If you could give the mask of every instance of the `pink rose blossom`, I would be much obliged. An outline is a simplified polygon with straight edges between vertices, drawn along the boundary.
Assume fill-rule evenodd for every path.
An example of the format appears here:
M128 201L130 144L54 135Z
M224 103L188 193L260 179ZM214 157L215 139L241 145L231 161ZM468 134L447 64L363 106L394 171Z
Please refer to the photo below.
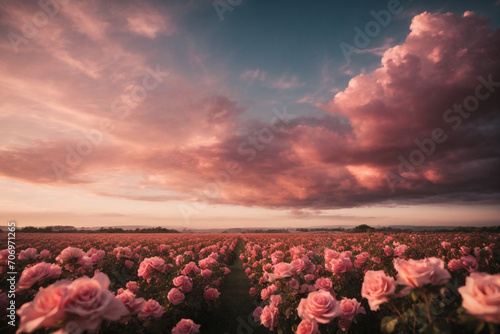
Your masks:
M135 294L131 291L127 289L123 291L123 292L116 296L116 300L117 299L122 302L123 305L126 306L130 313L131 314L136 314L140 312L145 306L146 305L146 301L142 298L136 298Z
M319 290L322 290L330 292L333 291L333 284L330 278L324 277L317 279L314 286Z
M196 324L190 319L182 319L177 324L172 330L172 334L194 334L199 333L200 325Z
M354 299L347 299L345 296L340 303L341 313L341 317L350 321L352 321L357 314L366 314L364 307L362 307L360 302L353 298Z
M492 275L485 273L471 273L469 277L466 278L465 286L458 288L458 290L462 297L462 306L471 314L478 318L491 323L500 324L500 274Z
M409 259L408 261L399 259L394 261L394 267L398 272L398 284L407 285L414 288L417 287L422 287L428 284L435 285L442 285L447 283L451 277L450 273L444 268L444 261L434 257L418 260Z
M49 279L56 279L61 275L62 269L59 265L42 262L30 267L25 269L22 273L17 285L18 289L22 290L30 288L37 282L40 286L44 282Z
M37 249L33 248L27 248L29 249L21 250L18 258L18 259L22 261L32 261L36 260L39 256L37 253Z
M178 289L176 288L172 288L169 292L167 296L168 300L174 305L178 305L182 303L185 299L185 295Z
M372 311L376 311L379 309L379 305L388 301L394 295L396 288L396 282L392 277L386 276L384 272L382 270L378 271L366 271L364 279L362 286L361 295L368 300L369 306Z
M173 279L173 283L176 287L180 288L183 292L187 293L191 291L192 289L192 281L189 277L182 275L181 276L177 276L177 277Z
M275 306L271 305L265 306L260 316L260 320L262 325L267 328L271 330L272 330L277 326L279 310Z
M59 327L61 323L65 320L66 316L62 302L63 297L66 293L71 282L66 280L62 280L46 288L40 288L33 301L23 304L17 312L20 318L19 332L32 332L38 329L44 328Z
M340 304L329 292L323 290L319 290L321 291L312 292L308 295L307 299L301 299L301 300L297 309L298 315L303 319L315 319L319 323L326 324L335 318L341 315Z
M156 301L152 299L149 299L144 307L140 312L138 315L138 318L143 321L148 319L149 318L159 318L163 315L164 311L160 304Z
M318 325L315 319L310 319L312 320L307 319L303 319L299 324L297 328L296 334L320 334L320 332L318 328Z
M283 278L290 277L294 276L294 269L293 265L288 263L282 262L281 262L274 265L274 275L277 277Z
M467 270L469 273L476 272L479 270L479 264L477 260L474 256L468 255L467 256L463 256L460 260L461 267Z
M135 294L137 294L139 291L139 287L137 283L138 282L133 281L129 281L126 285L127 290L128 289Z
M204 297L205 299L210 301L211 300L216 300L219 296L220 294L218 290L214 288L208 288L210 289L206 289L204 293Z

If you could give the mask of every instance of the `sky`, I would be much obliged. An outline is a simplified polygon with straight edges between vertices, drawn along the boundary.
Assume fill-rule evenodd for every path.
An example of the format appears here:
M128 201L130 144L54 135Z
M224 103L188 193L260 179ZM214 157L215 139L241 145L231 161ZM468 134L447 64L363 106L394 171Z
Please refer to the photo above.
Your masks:
M0 221L16 220L19 226L71 225L80 227L138 225L183 228L269 227L301 227L368 224L372 226L403 225L475 226L498 225L500 220L500 56L500 1L443 1L405 0L336 2L332 1L238 0L101 1L49 0L34 2L8 0L0 2Z

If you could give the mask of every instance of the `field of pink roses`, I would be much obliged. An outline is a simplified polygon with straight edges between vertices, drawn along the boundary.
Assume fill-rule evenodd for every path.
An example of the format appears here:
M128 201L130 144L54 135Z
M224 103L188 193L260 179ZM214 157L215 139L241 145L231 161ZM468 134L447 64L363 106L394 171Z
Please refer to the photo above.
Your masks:
M249 292L261 305L254 310L254 320L269 329L282 333L314 334L319 333L481 333L496 332L500 323L500 260L499 236L483 233L462 234L444 233L407 233L389 234L375 233L369 234L284 235L272 237L263 235L244 236L245 250L240 256L246 274L253 284Z
M213 314L218 305L219 290L230 270L226 266L227 262L233 260L237 237L225 235L160 235L50 234L18 234L16 266L19 273L16 288L16 299L18 332L32 332L42 329L64 333L100 332L105 333L172 333L176 334L197 333L202 323ZM2 328L8 329L9 316L7 292L9 288L6 279L8 250L4 244L0 254L2 282L0 297Z
M5 241L0 242L0 315L2 332L79 333L226 333L204 329L204 325L212 319L225 319L220 313L221 295L231 280L243 280L252 287L231 299L250 295L258 306L250 316L246 329L235 328L233 332L242 333L264 332L309 334L328 333L495 333L500 324L500 251L498 234L472 233L244 234L25 234L18 234L15 251L8 248ZM9 310L9 289L7 259L14 252L17 272L15 310ZM241 274L230 272L236 265ZM13 318L17 328L7 325Z

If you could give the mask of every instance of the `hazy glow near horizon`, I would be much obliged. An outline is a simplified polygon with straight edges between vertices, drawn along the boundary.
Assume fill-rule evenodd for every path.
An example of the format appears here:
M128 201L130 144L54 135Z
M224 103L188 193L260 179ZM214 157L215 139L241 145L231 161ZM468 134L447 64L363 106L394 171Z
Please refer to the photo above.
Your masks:
M411 5L404 3L376 33L358 37L354 33L375 19L372 13L388 9L371 3L338 5L330 3L306 4L298 2L247 2L221 14L209 2L174 3L119 1L71 2L48 8L35 3L9 0L0 4L0 65L0 221L17 220L20 226L68 225L87 226L145 225L194 228L258 227L304 227L334 225L497 225L500 215L498 139L500 135L499 43L500 7L498 1L455 1L445 7L426 0Z

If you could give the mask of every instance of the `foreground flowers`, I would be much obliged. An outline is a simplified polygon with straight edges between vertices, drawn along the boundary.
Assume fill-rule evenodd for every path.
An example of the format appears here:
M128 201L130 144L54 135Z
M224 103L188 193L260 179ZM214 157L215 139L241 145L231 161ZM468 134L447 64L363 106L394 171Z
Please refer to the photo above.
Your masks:
M196 324L190 319L183 319L172 329L172 334L192 334L199 333L199 331L200 325Z
M500 274L492 275L485 273L472 273L469 277L466 278L466 285L458 289L463 299L462 305L467 311L467 312L484 321L500 324Z
M363 283L361 293L362 297L367 299L371 310L376 311L379 309L379 305L388 301L394 295L396 288L396 284L395 280L391 277L385 275L384 271L380 270L381 271L370 271L366 272Z
M332 295L332 294L323 290L319 290L321 291L312 292L308 295L307 299L302 299L297 309L298 315L303 319L314 319L317 323L321 323L325 324L328 323L335 318L341 315L341 311L340 304Z
M100 325L103 320L116 321L130 313L127 309L108 289L109 285L109 278L104 273L98 273L91 279L87 277L81 277L72 282L65 280L57 282L45 289L41 288L33 301L25 304L17 311L21 321L18 332L30 332L42 328L63 327L71 318L81 331L87 330L91 332L97 331Z
M451 276L449 272L445 269L444 260L433 257L431 258L427 258L420 260L394 260L394 267L398 272L398 284L405 285L413 288L422 287L426 285L444 285L450 280Z

